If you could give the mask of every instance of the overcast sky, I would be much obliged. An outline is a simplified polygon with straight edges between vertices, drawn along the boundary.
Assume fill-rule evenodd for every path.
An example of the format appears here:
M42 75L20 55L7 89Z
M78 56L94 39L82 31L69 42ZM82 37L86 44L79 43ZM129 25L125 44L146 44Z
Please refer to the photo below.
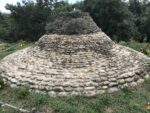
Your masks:
M12 4L16 4L16 2L21 2L23 0L0 0L0 11L3 12L9 13L9 11L5 9L5 6L7 3ZM78 1L82 1L80 0L68 0L69 3L74 3Z

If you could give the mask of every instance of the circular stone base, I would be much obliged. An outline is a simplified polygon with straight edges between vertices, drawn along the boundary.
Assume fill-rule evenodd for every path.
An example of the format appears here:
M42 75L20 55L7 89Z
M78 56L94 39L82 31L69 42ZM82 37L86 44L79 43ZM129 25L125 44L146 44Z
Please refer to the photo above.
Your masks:
M107 92L110 93L117 91L121 88L129 86L134 87L139 84L143 83L145 79L149 78L150 72L150 64L148 63L150 59L144 55L131 49L116 44L110 40L108 36L101 32L88 35L76 35L72 36L64 35L45 35L32 47L27 48L16 52L8 56L1 61L0 69L4 78L12 87L21 86L29 87L33 91L47 93L52 96L82 95L89 96L93 96Z

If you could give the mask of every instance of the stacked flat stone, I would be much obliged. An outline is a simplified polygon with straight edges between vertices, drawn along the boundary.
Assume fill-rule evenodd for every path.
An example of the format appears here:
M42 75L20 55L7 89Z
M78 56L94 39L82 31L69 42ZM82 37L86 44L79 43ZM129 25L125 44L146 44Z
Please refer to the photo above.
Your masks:
M28 87L32 90L37 92L46 93L52 96L59 96L78 95L93 96L104 93L111 93L125 87L134 87L144 82L144 80L149 78L150 74L150 58L149 58L143 54L131 49L117 44L112 41L106 34L101 31L97 31L99 32L94 33L75 35L53 34L48 34L41 37L37 43L33 46L16 52L4 58L1 62L0 69L3 77L8 84L12 87L16 87L23 86Z

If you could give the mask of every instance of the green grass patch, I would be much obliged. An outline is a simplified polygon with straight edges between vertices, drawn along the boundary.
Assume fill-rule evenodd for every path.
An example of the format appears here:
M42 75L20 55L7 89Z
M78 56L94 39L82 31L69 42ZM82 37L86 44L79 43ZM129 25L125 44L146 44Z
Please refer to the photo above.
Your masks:
M121 45L129 47L140 52L146 54L144 55L150 56L150 43L141 43L132 41L130 42L122 42L118 43L121 44Z
M12 89L8 87L7 87L0 92L0 98L4 101L12 104L18 106L31 110L34 107L38 108L39 111L51 111L47 113L149 113L150 111L149 111L144 108L147 103L150 102L150 93L147 85L148 85L149 80L145 83L136 89L137 88L127 88L123 89L120 91L113 94L105 94L90 98L81 96L60 97L51 97L47 95L39 94L33 92L27 95L22 98L18 98L17 91L19 89ZM1 111L0 109L0 113L4 113ZM16 113L18 112L13 112Z
M32 45L31 43L23 42L25 41L21 41L17 43L10 43L12 44L5 43L1 43L0 46L0 59L2 59L6 56L18 50L28 47Z
M148 43L141 43L132 41L130 42L122 42L118 43L121 44L121 45L129 47L135 50L140 51L140 49L145 48L147 47Z
M17 89L16 92L18 98L21 99L22 99L28 96L29 94L29 89L24 87L21 87Z

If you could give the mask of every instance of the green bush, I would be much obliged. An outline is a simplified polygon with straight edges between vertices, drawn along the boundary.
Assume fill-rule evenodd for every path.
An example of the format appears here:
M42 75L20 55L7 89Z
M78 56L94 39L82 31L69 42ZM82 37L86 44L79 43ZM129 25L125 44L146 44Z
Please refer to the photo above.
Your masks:
M29 95L29 91L28 88L22 87L20 88L18 88L16 92L17 96L19 99L23 99Z
M79 18L75 19L73 19L64 25L64 33L67 34L71 35L72 34L79 34L83 33L86 28L86 22L83 20L85 19Z
M147 44L146 47L140 49L141 52L148 56L150 56L150 44Z
M148 56L150 56L150 44L148 43L141 43L133 41L129 42L126 42L122 41L118 43L121 44L121 45L129 47L143 53L144 54Z
M87 21L81 18L70 18L70 20L66 22L64 22L60 20L58 20L52 23L48 23L46 27L45 28L48 34L49 33L59 33L63 34L72 35L81 34L88 33L89 31L87 27L87 23L88 25ZM61 24L63 25L60 25L58 28L58 24ZM59 23L56 22L58 21Z

